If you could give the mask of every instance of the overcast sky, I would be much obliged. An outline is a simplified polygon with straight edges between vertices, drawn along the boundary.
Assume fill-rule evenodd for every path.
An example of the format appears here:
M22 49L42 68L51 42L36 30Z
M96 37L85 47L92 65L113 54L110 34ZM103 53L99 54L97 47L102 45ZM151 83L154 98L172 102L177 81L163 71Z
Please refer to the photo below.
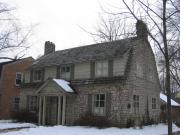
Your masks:
M35 59L39 55L44 53L44 42L48 40L54 42L56 46L56 50L60 50L68 48L90 44L94 42L92 37L87 33L83 31L80 26L89 31L93 31L99 19L99 14L102 14L101 6L111 5L117 5L121 0L114 0L112 4L112 1L108 3L108 0L2 0L12 6L16 7L16 15L20 20L23 25L29 25L38 24L34 29L30 44L32 46L28 52L27 51L27 56L33 56Z

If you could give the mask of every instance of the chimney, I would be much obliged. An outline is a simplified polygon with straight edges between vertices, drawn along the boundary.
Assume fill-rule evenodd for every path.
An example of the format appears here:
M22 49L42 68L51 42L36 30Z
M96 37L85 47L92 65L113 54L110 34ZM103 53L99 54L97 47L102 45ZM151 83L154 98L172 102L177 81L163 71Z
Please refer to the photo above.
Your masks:
M45 55L55 52L55 44L49 41L47 41L45 42L44 55Z
M147 26L142 20L138 20L136 24L136 31L137 37L143 39L147 39L148 35L148 31Z

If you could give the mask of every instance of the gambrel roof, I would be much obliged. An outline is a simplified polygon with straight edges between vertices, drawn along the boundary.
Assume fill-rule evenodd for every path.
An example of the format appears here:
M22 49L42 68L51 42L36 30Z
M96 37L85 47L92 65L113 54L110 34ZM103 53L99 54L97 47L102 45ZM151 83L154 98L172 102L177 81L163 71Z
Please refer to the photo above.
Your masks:
M79 47L64 50L56 51L56 52L45 55L36 60L31 67L33 68L40 67L50 66L55 65L59 65L76 63L88 61L93 61L97 60L110 59L118 57L121 57L133 46L134 42L138 40L137 36L133 38L128 38L116 41L101 43Z

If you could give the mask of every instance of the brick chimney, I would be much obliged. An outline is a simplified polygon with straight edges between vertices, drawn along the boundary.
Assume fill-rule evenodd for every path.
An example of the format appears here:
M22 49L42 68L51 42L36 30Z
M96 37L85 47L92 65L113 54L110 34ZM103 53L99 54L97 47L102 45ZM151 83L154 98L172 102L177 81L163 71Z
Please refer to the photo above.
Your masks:
M44 51L44 55L45 55L55 52L55 44L49 41L46 41L45 44Z
M147 26L142 20L138 20L136 24L136 33L138 38L147 39L148 37L148 31Z

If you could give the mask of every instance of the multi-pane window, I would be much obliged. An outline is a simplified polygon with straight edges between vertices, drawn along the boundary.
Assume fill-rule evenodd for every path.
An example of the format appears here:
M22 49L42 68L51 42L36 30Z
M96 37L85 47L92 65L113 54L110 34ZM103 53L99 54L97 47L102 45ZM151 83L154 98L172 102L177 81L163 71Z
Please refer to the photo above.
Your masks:
M15 83L18 87L22 82L22 75L24 75L20 72L17 72L16 75L16 77Z
M34 73L34 81L41 81L42 79L42 70L35 70Z
M96 115L100 116L104 116L105 114L105 108L106 98L105 94L97 94L95 95L94 96L94 100L93 113Z
M152 109L156 109L156 98L152 98Z
M61 67L61 78L66 79L68 79L66 80L70 79L70 66L65 66Z
M139 95L133 95L133 100L134 112L137 113L139 112Z
M95 76L98 77L103 77L108 76L108 61L97 61L95 64Z
M38 105L37 100L37 96L27 96L27 109L31 112L37 112L37 103Z
M15 111L18 111L19 109L20 98L19 97L15 97L13 103L14 101L14 106L13 107Z

